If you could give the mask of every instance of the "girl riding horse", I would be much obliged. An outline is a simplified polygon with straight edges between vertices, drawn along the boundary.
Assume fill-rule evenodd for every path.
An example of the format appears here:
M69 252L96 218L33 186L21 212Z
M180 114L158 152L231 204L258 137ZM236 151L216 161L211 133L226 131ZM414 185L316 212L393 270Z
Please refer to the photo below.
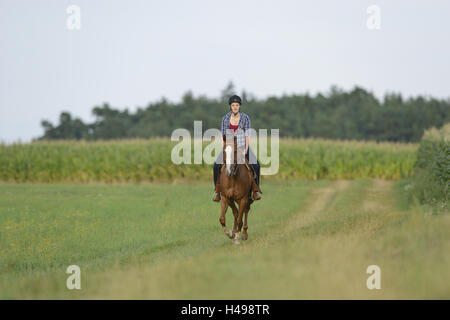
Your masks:
M223 116L221 129L224 140L227 134L227 129L231 130L237 141L237 145L239 149L243 150L245 156L249 163L253 168L256 174L256 177L252 184L252 196L253 200L258 200L262 197L256 192L259 190L260 172L260 165L252 151L249 147L250 133L250 117L243 112L240 112L240 108L242 101L240 97L236 95L232 95L229 99L230 112ZM220 195L220 186L218 177L220 170L222 161L217 161L222 158L223 151L219 155L214 165L213 170L215 190L213 201L219 202L221 198Z

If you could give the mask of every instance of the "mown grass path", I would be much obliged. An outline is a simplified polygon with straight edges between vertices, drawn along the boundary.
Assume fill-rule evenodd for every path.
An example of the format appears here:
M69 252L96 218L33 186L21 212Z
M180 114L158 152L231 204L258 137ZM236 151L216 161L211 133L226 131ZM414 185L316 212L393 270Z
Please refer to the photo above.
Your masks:
M274 182L263 185L264 199L254 204L249 215L249 240L236 247L223 233L218 220L220 210L218 205L210 201L211 187L205 184L193 185L184 184L127 185L108 186L104 185L75 186L67 185L0 185L0 250L2 254L0 280L0 298L89 298L202 299L277 299L348 298L378 299L391 298L450 298L450 219L448 214L433 216L419 208L407 205L404 193L405 180L395 182L375 179L352 180L336 180ZM65 268L71 264L78 264L82 271L82 289L70 291L65 287L66 277ZM369 290L366 286L366 267L374 264L382 268L381 290ZM229 210L227 223L231 226L232 216Z

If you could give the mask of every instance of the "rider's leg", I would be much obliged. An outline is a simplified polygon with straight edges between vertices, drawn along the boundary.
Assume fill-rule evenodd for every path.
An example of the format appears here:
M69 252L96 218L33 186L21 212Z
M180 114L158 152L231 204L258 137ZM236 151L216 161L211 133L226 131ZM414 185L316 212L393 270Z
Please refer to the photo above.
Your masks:
M256 174L256 178L252 181L252 188L253 194L252 192L253 198L254 200L258 200L262 198L261 197L257 192L261 192L262 193L259 187L259 183L260 167L259 163L256 158L256 157L253 153L249 147L249 150L246 155L246 157L249 161L249 162Z
M220 155L219 156L215 163L214 162L213 172L214 178L215 192L213 197L213 201L218 202L219 202L221 198L220 195L220 189L218 175L219 177L219 171L221 166L218 162Z
M217 184L219 164L215 163L214 164L213 170L214 180L214 185L216 185Z
M260 183L260 165L258 161L257 163L252 166L254 167L256 174L256 183L259 187Z

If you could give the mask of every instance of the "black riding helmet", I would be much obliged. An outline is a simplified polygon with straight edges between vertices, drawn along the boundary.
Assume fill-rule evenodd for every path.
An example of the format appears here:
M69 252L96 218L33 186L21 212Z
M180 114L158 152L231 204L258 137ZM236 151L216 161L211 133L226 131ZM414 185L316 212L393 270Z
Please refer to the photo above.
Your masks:
M237 102L241 105L242 105L242 101L240 97L236 95L234 95L230 97L228 101L229 105L231 105L231 103L236 102Z

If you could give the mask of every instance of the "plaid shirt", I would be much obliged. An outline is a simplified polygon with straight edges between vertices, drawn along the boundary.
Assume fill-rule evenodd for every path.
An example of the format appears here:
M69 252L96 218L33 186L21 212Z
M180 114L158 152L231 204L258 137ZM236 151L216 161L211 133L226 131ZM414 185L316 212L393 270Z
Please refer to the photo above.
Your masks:
M251 126L250 117L246 114L244 112L240 112L240 119L238 125L238 129L234 132L229 133L237 137L237 148L245 148L245 141L247 136L250 136L250 130ZM222 136L225 136L227 133L227 129L230 129L230 131L234 131L229 127L230 123L231 111L222 118L222 128L221 126Z

